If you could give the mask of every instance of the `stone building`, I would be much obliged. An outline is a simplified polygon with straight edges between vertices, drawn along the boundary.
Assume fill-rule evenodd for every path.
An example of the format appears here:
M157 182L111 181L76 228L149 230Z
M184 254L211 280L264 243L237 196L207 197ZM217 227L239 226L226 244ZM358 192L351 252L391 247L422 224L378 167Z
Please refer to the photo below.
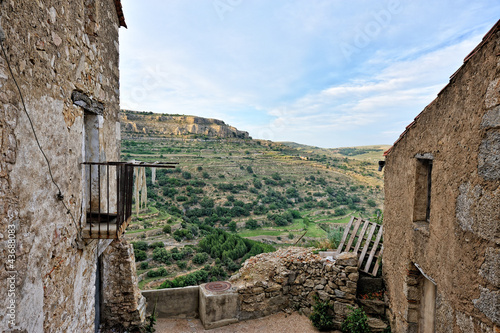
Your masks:
M500 332L500 326L500 20L467 57L461 67L451 78L449 83L409 126L390 150L386 153L384 243L383 266L390 305L393 332Z
M105 182L100 178L102 166L89 166L81 163L119 161L119 97L118 38L119 26L125 26L120 0L37 1L0 1L0 36L3 50L0 59L0 251L2 257L0 271L0 331L31 332L93 332L101 319L111 325L118 323L128 326L140 323L143 318L144 299L136 288L133 253L130 246L118 238L126 223L118 224L123 188L104 196L96 190ZM96 230L94 211L98 212L97 219L106 216L114 218L112 233ZM118 183L119 167L111 165L112 170L106 179L114 186ZM92 224L94 231L88 229Z

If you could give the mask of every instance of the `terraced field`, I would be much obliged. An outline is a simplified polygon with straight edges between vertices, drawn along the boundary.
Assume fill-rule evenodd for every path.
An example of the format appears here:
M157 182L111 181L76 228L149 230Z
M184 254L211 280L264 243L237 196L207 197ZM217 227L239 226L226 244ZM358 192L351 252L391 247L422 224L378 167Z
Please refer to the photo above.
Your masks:
M222 229L231 234L277 246L287 246L295 243L305 246L323 244L332 245L342 227L353 215L368 218L373 216L383 207L382 174L377 171L377 163L386 147L368 147L344 149L324 149L288 143L278 143L248 139L202 139L190 137L158 137L125 132L122 144L122 159L149 162L179 162L177 169L158 169L153 183L150 169L146 170L148 204L136 213L125 237L131 241L151 244L161 242L166 250L192 248L182 259L162 262L153 259L153 248L147 248L138 265L144 288L153 287L168 279L202 269L191 261L201 251L197 246L198 241L210 233L209 228ZM217 262L216 258L210 257L205 264L219 267L229 273L240 265L240 258ZM157 272L160 267L167 269L158 276L148 276L149 271ZM179 265L171 265L178 261L186 262ZM324 241L330 238L330 243Z

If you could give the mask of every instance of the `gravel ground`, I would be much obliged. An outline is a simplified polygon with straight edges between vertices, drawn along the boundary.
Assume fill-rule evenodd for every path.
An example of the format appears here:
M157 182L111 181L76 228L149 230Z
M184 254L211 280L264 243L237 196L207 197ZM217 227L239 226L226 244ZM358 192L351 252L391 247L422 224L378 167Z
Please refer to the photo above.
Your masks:
M267 317L245 321L210 330L205 330L199 319L158 319L156 326L156 333L174 333L197 332L230 333L249 333L253 332L266 333L317 333L319 331L313 327L309 319L305 316L296 313L288 314L282 312Z

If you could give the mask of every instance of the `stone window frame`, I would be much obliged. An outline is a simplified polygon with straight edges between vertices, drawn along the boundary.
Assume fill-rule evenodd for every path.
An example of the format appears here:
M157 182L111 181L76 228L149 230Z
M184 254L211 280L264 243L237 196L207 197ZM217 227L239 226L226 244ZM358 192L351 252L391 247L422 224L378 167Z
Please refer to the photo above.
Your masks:
M413 222L428 225L430 221L432 206L432 183L434 159L433 155L429 153L415 155L416 162L415 163L415 190L413 204Z

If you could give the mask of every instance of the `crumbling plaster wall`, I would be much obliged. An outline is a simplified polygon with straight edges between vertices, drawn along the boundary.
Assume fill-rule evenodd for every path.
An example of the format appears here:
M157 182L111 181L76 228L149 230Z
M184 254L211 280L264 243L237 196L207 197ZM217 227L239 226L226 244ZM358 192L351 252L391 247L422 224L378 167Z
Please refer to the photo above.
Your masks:
M410 263L417 263L437 284L436 332L492 332L495 326L500 327L500 293L499 289L500 263L500 69L500 33L497 29L489 40L456 74L433 102L424 110L410 129L393 148L386 158L385 181L384 251L383 266L392 311L393 332L413 332L408 322L408 289L406 279ZM415 188L416 155L430 152L433 156L431 213L429 225L415 224L412 219Z
M8 243L7 238L9 225L14 225L16 230L16 298L15 326L9 325L6 309L9 301L5 281L10 274L4 261L0 270L0 308L0 330L14 328L26 332L94 332L94 287L98 240L85 244L77 242L80 226L84 222L82 203L83 122L83 110L72 103L71 94L74 89L104 103L104 123L102 128L101 157L105 160L119 159L118 128L119 97L118 46L118 17L112 0L95 1L95 7L85 9L83 1L62 2L54 0L41 1L0 1L1 24L6 36L4 44L15 76L19 84L40 143L50 162L55 181L61 188L64 200L75 220L68 214L60 201L56 198L57 190L50 180L47 166L38 148L4 58L0 57L0 136L2 158L0 164L0 256L7 258ZM88 10L92 10L93 27L96 34L89 36Z

